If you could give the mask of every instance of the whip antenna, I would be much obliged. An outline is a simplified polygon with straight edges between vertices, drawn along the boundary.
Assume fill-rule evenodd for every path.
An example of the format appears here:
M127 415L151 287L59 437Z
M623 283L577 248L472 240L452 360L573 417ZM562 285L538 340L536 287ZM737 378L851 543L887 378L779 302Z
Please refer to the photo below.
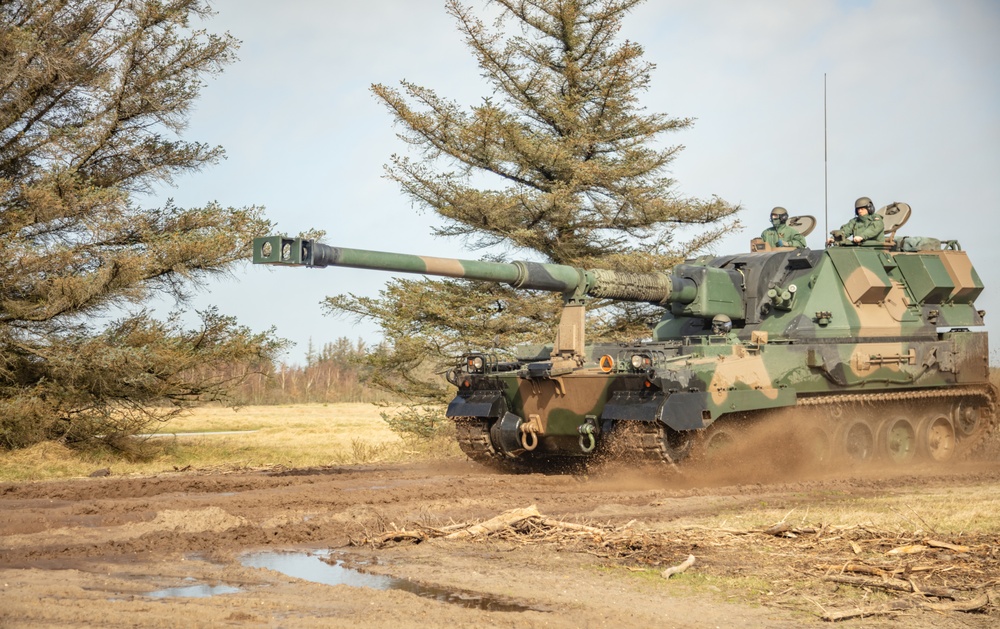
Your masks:
M828 186L827 131L827 75L824 73L824 152L824 233L829 234L828 223Z

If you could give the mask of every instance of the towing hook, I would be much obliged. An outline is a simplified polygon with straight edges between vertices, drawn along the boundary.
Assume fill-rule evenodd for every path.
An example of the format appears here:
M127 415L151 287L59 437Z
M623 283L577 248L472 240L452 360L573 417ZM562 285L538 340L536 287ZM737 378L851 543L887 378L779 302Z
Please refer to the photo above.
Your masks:
M595 449L596 445L595 433L596 429L595 425L589 422L578 426L578 432L580 433L579 442L581 450L585 453L590 453Z
M520 426L521 435L520 440L521 446L527 451L532 451L538 446L537 429L533 422L528 422Z

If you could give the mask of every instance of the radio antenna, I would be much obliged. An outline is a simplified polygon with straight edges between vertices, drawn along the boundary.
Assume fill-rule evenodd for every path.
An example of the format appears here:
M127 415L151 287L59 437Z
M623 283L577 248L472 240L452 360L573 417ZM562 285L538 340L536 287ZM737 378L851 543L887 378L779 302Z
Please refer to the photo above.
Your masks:
M828 224L828 172L827 129L827 76L824 72L824 97L823 102L824 124L824 236L829 233Z

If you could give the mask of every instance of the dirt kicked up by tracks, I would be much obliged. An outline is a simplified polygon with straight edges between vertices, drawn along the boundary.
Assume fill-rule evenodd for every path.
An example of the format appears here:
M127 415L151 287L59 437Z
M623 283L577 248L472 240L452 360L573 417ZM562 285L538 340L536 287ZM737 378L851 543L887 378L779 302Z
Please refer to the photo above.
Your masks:
M954 495L959 504L993 513L1000 504L1000 464L994 459L961 465L946 473L937 468L890 475L883 470L809 478L800 473L751 481L748 470L635 471L611 470L585 476L493 473L467 461L376 466L257 470L225 473L191 471L146 477L110 477L0 485L0 627L255 627L688 627L820 627L839 617L839 626L994 627L1000 624L1000 535L991 527L941 534L913 505L926 494ZM403 580L417 589L331 585L248 564L247 557L262 551L329 552L328 561ZM897 527L856 519L858 501L882 501ZM766 508L782 514L765 525L749 525L746 516ZM684 572L667 580L662 572L693 557L695 563ZM467 528L505 514L489 533ZM515 519L508 512L534 506L538 514Z

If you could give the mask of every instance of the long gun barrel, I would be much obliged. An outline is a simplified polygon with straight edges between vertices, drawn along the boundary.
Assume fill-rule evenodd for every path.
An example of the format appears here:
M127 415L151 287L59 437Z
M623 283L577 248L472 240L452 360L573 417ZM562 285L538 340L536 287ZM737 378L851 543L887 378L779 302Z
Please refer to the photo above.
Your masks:
M530 262L499 263L412 255L328 246L308 239L271 236L254 239L253 263L315 267L337 266L422 274L505 283L519 289L531 289L562 293L568 302L590 297L665 305L671 302L689 303L697 297L697 285L692 279L661 272L640 273L608 270L588 270L567 265Z

